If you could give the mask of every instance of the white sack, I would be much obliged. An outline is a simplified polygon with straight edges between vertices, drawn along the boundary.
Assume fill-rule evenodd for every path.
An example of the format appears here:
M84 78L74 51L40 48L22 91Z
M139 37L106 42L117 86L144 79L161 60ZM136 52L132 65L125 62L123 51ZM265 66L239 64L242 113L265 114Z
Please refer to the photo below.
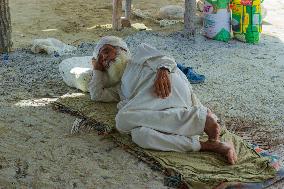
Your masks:
M204 27L205 35L209 38L213 38L221 32L224 28L229 34L231 29L230 26L230 12L226 9L220 9L215 13L209 14L205 14L204 21Z
M77 48L66 44L54 38L49 38L45 39L37 39L33 40L31 51L34 53L46 52L47 54L51 54L52 56L55 52L59 55L67 54L77 49Z
M73 87L74 87L83 91L84 92L88 92L88 83L90 82L92 75L92 66L91 62L92 56L86 56L84 57L75 57L66 59L62 61L59 65L59 71L64 81L68 86Z

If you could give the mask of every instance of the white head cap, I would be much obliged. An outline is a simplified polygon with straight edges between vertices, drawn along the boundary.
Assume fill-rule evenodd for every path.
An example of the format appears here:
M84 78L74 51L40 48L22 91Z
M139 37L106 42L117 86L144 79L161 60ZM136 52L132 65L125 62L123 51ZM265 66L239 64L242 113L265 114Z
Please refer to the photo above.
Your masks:
M97 58L98 54L99 54L99 50L104 46L102 45L107 45L105 44L111 45L115 47L120 47L127 51L128 54L130 54L130 52L128 48L126 43L122 40L124 39L114 36L105 36L104 38L103 36L97 44L95 48L93 53L93 57Z

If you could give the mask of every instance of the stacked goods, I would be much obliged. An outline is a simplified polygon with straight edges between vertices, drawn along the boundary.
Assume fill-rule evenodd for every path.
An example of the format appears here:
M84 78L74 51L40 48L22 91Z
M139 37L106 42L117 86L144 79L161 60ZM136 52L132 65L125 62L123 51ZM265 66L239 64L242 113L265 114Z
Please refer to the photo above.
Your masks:
M262 26L261 5L261 0L232 0L231 4L232 12L232 27L233 33L235 38L241 41L254 44L258 42L260 38L260 34L262 30Z
M229 0L205 0L203 12L204 12L204 28L205 36L209 38L217 40L226 42L230 40L231 36L231 32L230 34L231 28L230 21L231 15L229 7Z

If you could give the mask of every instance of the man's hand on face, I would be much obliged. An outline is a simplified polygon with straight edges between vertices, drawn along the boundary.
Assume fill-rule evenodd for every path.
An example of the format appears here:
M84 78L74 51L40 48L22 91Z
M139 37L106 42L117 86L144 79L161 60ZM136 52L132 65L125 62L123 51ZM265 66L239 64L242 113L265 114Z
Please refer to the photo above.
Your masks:
M170 79L169 70L165 68L160 68L157 73L156 79L154 85L154 89L157 96L161 98L166 98L170 95L171 91L171 84Z
M100 61L97 61L93 56L92 61L93 69L95 70L104 71L104 69L103 65L98 62Z
M117 53L117 51L115 47L107 44L102 47L101 48L99 52L98 57L96 60L95 57L92 59L93 69L95 70L106 71L106 68L107 70L109 66L109 62L114 61L116 57Z

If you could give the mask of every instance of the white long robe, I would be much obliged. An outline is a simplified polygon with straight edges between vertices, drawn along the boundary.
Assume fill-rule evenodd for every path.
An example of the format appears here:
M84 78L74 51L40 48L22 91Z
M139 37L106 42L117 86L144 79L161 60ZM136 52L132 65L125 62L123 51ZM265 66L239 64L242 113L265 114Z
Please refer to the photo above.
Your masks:
M120 132L129 133L131 134L133 142L144 148L166 151L196 151L200 150L199 135L203 133L208 109L204 107L195 96L187 79L183 73L178 69L174 60L166 56L154 48L142 43L138 48L132 60L127 66L122 78L122 82L114 86L107 86L108 77L103 72L96 70L93 71L92 79L89 84L89 91L92 99L96 101L109 102L115 102L120 100L118 107L119 111L116 117L116 127ZM154 93L154 83L157 70L161 67L165 67L169 69L172 86L172 91L170 96L165 99L158 98Z
M167 151L196 151L200 150L200 144L198 135L202 134L204 130L207 112L207 108L202 105L192 92L192 89L185 75L178 69L174 60L166 56L156 49L145 44L141 44L132 59L132 62L128 64L122 78L120 99L122 99L118 105L119 111L116 117L116 127L118 131L125 133L131 133L133 142L144 148ZM170 96L165 99L158 98L154 93L154 84L157 70L161 67L165 67L169 69L172 89Z

